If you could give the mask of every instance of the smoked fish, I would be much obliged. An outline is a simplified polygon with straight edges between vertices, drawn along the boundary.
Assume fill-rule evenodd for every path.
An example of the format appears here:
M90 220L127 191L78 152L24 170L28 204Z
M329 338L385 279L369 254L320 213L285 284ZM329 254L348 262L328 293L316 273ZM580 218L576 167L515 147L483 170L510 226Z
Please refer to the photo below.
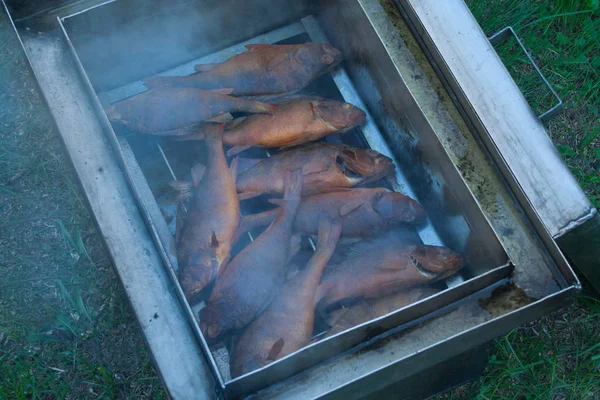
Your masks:
M400 290L414 287L443 279L453 274L464 266L464 259L457 253L445 247L425 245L408 245L401 248L395 241L385 241L380 244L360 244L355 247L354 254L341 264L328 266L323 276L317 292L318 310L329 310L344 300L349 301L362 298L376 298L396 292Z
M300 201L302 186L302 171L286 172L286 179L283 206L275 221L270 226L231 261L219 276L205 308L201 310L200 321L200 328L207 342L212 343L229 331L243 328L253 320L267 307L279 290L285 278L287 265L292 249L292 227Z
M258 146L268 148L283 148L303 144L317 140L334 133L344 132L362 123L366 117L364 111L352 104L333 100L326 100L315 97L299 97L278 104L272 113L267 115L253 115L245 117L241 120L234 120L227 125L223 140L226 145L233 146L227 153L229 157L248 148Z
M332 219L340 219L342 223L342 236L348 238L361 238L370 237L393 229L401 224L416 224L425 218L425 211L416 201L405 195L382 188L354 188L352 189L338 189L334 192L311 195L303 198L298 211L298 215L294 223L294 232L316 236L319 219L326 216ZM273 209L261 213L245 216L241 219L239 232L244 232L262 226L268 225L277 217L279 209ZM271 203L278 204L282 202L276 199L271 199Z
M196 132L203 122L226 122L231 119L230 112L263 113L272 113L275 106L255 101L242 99L227 95L232 91L228 89L215 91L209 91L196 88L157 88L139 94L106 107L104 109L109 120L141 133L162 136L175 136L188 135Z
M301 169L303 173L303 196L332 191L339 188L348 188L363 184L394 174L395 167L391 159L373 150L356 148L341 144L331 143L315 143L276 154L269 158L255 161L254 165L248 169L240 172L236 184L240 200L252 198L264 194L279 194L283 193L284 171L289 170ZM240 165L245 162L240 158Z
M375 319L435 294L440 291L432 288L422 287L423 288L408 289L397 293L374 299L366 299L361 301L346 308L341 308L333 311L328 315L327 320L330 328L321 340L329 337L363 323Z
M298 350L308 344L312 335L314 325L315 293L324 270L334 250L341 231L341 224L322 220L319 224L317 246L316 251L305 267L283 285L281 290L268 307L258 318L249 325L236 343L232 356L232 377L239 376L268 364Z
M311 42L305 44L293 45L252 44L246 45L247 51L232 57L222 63L197 65L195 69L202 73L186 76L171 77L161 76L154 76L143 81L148 88L165 86L182 87L196 87L206 89L233 88L233 96L254 96L293 93L307 86L312 80L336 67L342 60L342 53L330 45Z
M181 229L177 228L176 248L180 274L179 278L186 295L190 300L206 287L217 275L219 271L226 263L230 256L232 240L238 226L240 215L240 209L235 184L237 164L237 159L233 159L230 171L225 157L221 138L223 130L223 124L212 124L211 129L207 129L206 143L208 151L207 159L207 166L203 172L195 168L191 170L195 187L186 217L181 225ZM173 187L178 187L177 183L173 183Z

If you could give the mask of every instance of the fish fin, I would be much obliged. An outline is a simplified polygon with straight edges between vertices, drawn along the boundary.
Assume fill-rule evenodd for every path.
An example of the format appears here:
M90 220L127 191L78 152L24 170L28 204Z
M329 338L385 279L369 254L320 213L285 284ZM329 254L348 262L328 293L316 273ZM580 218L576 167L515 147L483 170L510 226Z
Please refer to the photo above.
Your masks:
M191 172L192 179L194 188L195 187L197 187L202 179L206 171L206 167L202 164L201 163L197 163L192 167Z
M216 235L216 232L213 231L212 233L210 247L213 248L213 249L218 247L219 246L219 242Z
M228 123L227 124L225 127L225 129L226 131L235 129L237 127L247 118L247 116L243 116L234 119Z
M230 95L234 92L234 88L218 88L216 89L212 89L210 90L211 92L220 94L225 95Z
M205 120L205 122L224 123L228 123L232 121L233 120L233 116L229 113L227 113L223 112L209 119Z
M342 217L349 214L364 205L364 200L360 199L356 199L358 200L348 202L341 207L339 211L339 215Z
M193 194L194 187L193 183L184 181L179 181L175 180L168 183L172 188L176 190L180 193L179 200L184 200L191 197Z
M238 165L239 161L237 155L232 161L229 168L230 170L231 175L235 184L236 180L237 182L238 170Z
M318 174L329 170L330 168L329 167L323 168L318 165L318 164L308 162L302 166L303 173L305 178L311 175L312 174Z
M197 64L194 66L194 70L198 72L205 72L209 71L218 65L220 64L218 63L208 63L204 64Z
M332 254L335 249L337 243L341 233L342 225L339 219L332 220L328 217L320 218L318 225L317 251L325 251L329 254Z
M246 200L254 198L259 196L263 193L250 191L246 191L238 194L239 201L240 200Z
M285 202L283 199L273 198L269 199L268 200L269 203L279 206L281 206L286 203Z
M323 193L329 191L336 191L336 188L331 188L328 191L326 187L331 186L331 175L328 180L328 169L324 169L326 170L317 171L309 173L304 175L304 183L307 187L311 186L310 187L318 190L318 193Z
M284 92L282 93L276 93L272 94L258 95L244 96L243 98L247 100L251 100L263 102L271 102L278 103L288 95L288 93L296 93L294 92Z
M179 128L168 130L162 131L158 131L151 134L155 136L174 137L183 137L192 135L197 134L201 131L202 127L202 122L197 124L192 124ZM186 139L189 140L191 139Z
M263 160L264 159L256 158L241 158L241 156L238 160L238 173L239 173L243 172L252 168Z
M264 48L272 47L273 45L272 44L262 43L255 43L253 44L247 44L245 45L246 49L251 50L253 49Z
M287 52L285 53L281 53L276 56L272 59L269 62L267 66L267 71L272 72L276 70L283 64L287 61L291 60L292 56L288 53Z
M227 156L230 157L240 153L252 147L253 146L247 145L243 146L234 146L227 151Z
M283 150L287 148L307 143L309 141L313 140L315 139L310 139L307 132L303 132L302 134L295 139L292 140L286 143L279 148L279 150Z
M271 361L275 361L283 349L285 342L283 338L279 338L273 345L268 354L266 360Z

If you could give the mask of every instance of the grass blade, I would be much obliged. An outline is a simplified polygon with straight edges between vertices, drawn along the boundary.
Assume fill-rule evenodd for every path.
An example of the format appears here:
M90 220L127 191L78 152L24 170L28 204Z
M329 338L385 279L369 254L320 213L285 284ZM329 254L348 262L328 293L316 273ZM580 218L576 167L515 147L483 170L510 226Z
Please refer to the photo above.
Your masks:
M77 250L77 247L70 234L63 223L58 217L55 221L59 227L65 241L69 243L73 249Z
M71 305L74 310L76 310L77 306L75 302L63 283L61 279L56 279L56 281L59 287L61 294L62 298L67 300Z
M89 314L87 308L86 308L82 298L80 289L78 287L75 291L75 300L79 314L81 314L85 316L89 322L92 322L91 316Z

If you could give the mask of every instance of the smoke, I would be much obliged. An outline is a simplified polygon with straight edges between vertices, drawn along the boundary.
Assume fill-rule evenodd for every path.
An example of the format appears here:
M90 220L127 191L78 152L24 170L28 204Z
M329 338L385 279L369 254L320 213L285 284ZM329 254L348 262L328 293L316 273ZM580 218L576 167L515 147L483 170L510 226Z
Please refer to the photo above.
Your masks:
M64 20L65 26L86 71L97 92L106 91L169 69L299 19L306 14L306 3L302 1L269 1L265 0L237 1L210 0L206 1L158 1L152 2L116 1Z

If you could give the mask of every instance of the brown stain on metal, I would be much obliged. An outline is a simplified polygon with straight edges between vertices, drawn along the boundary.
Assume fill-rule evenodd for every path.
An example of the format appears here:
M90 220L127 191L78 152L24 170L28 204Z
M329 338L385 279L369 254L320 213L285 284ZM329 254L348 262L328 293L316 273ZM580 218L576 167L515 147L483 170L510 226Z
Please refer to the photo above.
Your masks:
M526 295L525 291L511 283L510 285L502 286L494 290L489 298L479 300L478 303L482 308L495 318L525 306L536 300Z

